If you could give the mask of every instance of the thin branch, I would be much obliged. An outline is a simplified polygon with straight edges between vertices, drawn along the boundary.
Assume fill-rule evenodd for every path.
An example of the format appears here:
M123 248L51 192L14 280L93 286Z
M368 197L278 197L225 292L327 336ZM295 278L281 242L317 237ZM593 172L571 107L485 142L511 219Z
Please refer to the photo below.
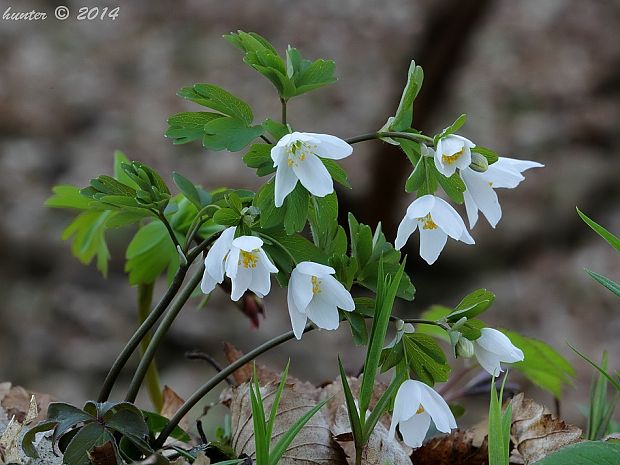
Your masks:
M394 132L389 131L383 132L370 133L359 135L344 140L350 144L372 140L378 140L382 138L397 138L409 140L417 142L423 142L433 144L433 138L426 136L422 134L418 134L403 132Z
M184 357L190 360L201 360L206 362L218 372L220 372L224 369L219 363L216 359L207 353L200 351L194 350L196 351L186 352ZM237 385L228 377L224 380L231 386Z

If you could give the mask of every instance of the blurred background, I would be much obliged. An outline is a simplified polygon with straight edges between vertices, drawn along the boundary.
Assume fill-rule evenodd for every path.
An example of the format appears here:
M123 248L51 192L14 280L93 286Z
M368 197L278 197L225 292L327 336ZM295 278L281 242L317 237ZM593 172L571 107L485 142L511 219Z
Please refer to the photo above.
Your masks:
M117 4L66 1L73 16L62 23L52 16L58 2L1 0L0 10L48 12L46 21L0 21L0 370L0 378L77 404L95 396L111 362L136 326L135 290L128 285L122 268L125 248L132 230L110 234L112 261L108 279L75 260L60 236L72 214L42 207L55 183L86 185L91 177L110 172L115 148L158 169L171 184L170 173L175 169L208 187L258 187L261 181L242 162L239 154L206 152L198 143L175 147L163 137L167 116L180 111L196 111L199 107L174 96L181 87L202 81L220 85L252 104L257 120L279 115L279 102L269 82L242 63L241 53L220 37L236 29L260 32L282 51L290 42L307 57L336 59L339 82L289 104L289 121L298 129L347 137L378 129L396 109L411 58L424 67L426 81L415 105L415 126L431 135L465 112L470 117L461 134L506 156L541 161L547 168L529 171L519 189L499 192L505 215L495 231L482 219L474 230L475 248L451 242L432 268L418 258L407 263L418 291L416 300L398 311L413 317L434 302L454 306L467 292L486 286L498 295L487 322L546 340L576 364L577 378L561 405L566 419L583 424L578 405L585 404L592 372L566 346L567 341L595 358L608 349L611 369L620 368L618 300L584 273L584 266L617 280L620 276L620 258L576 217L575 205L615 233L620 232L620 130L620 5L619 1L545 0L391 0L379 3L371 0L123 1L117 21L76 21L79 6L113 6ZM184 352L196 348L222 360L221 342L230 341L244 351L290 327L283 291L277 289L265 299L267 317L256 331L221 292L200 312L189 306L173 327L158 358L163 380L184 398L214 373L205 363L185 360ZM406 158L391 146L376 141L355 145L355 155L344 162L355 190L340 193L341 209L374 226L380 220L390 240L411 198L402 189L410 170ZM318 383L336 376L336 354L342 354L351 373L358 371L363 355L344 326L336 333L315 332L262 359L279 369L290 355L293 375ZM551 397L524 383L527 394L551 405ZM409 243L409 256L417 256L417 238Z

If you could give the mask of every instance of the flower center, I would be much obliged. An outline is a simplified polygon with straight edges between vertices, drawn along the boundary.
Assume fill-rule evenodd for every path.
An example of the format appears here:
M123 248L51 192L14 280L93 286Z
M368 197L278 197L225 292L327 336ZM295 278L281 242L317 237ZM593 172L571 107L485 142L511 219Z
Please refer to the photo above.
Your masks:
M451 165L455 163L463 154L464 152L464 148L461 149L461 150L457 152L452 155L442 155L442 162L445 164Z
M421 414L425 412L425 410L423 406L421 404L416 412L416 414Z
M311 280L312 284L312 289L313 295L317 294L321 292L321 281L316 276L312 276Z
M306 142L300 141L299 140L291 144L288 148L288 157L287 161L288 167L292 167L297 166L306 159L306 157L314 153L314 149L316 148L316 145L312 145Z
M422 224L422 228L428 230L433 230L438 228L437 224L433 221L431 214L430 213L425 216L426 217L417 218L418 221Z
M259 259L258 254L258 249L251 252L241 250L238 265L243 267L247 269L248 268L256 268Z

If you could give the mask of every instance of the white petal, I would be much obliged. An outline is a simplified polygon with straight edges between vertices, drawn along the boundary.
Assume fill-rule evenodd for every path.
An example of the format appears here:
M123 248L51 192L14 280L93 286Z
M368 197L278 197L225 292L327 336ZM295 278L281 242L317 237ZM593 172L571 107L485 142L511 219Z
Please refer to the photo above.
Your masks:
M407 209L406 216L410 218L418 218L426 216L433 208L435 204L437 198L433 195L428 194L418 198L411 203Z
M474 146L472 142L460 136L455 135L450 135L439 140L434 158L436 167L439 172L445 176L450 177L455 173L457 168L466 168L471 162L471 153L470 148ZM461 152L462 152L457 159L450 163L446 162L444 164L443 156L449 157Z
M531 168L544 167L544 165L535 161L523 160L505 157L499 157L497 163L503 164L508 166L521 173Z
M460 236L458 240L467 244L471 245L475 244L475 242L473 238L466 229L464 229L461 236Z
M304 261L299 263L296 267L296 269L299 272L307 275L320 277L328 275L335 274L335 270L331 267L317 263L308 261Z
M478 218L478 207L475 202L469 190L466 190L463 194L466 211L468 218L470 228L474 229L473 228L477 222Z
M251 252L262 247L263 241L259 238L255 236L241 236L233 240L232 245L242 250L247 252Z
M339 326L339 314L336 306L330 303L321 297L321 293L315 295L306 309L306 316L320 328L328 330L336 330Z
M218 281L211 276L206 269L205 269L202 280L201 281L201 291L206 294L208 294L212 292L218 283Z
M278 268L274 265L270 259L262 248L260 248L258 253L260 262L261 262L269 273L276 273L278 272Z
M351 311L355 310L355 303L349 291L333 276L329 275L330 276L325 276L320 279L320 284L321 290L320 292L325 294L324 296L325 300L332 302L338 307L345 311Z
M420 228L420 256L430 265L435 262L443 249L447 241L447 235L442 229L433 229L435 230Z
M304 160L293 166L293 169L303 186L312 194L318 197L323 197L333 192L333 181L327 169L316 155L308 154Z
M492 376L498 376L503 371L500 362L499 357L495 354L486 350L474 341L474 350L475 356L482 368L486 371Z
M273 162L273 166L276 167L283 165L285 165L288 158L288 153L286 145L279 145L279 144L271 148L270 155Z
M496 354L500 357L500 360L509 363L517 362L523 360L523 353L520 349L513 345L509 338L501 332L492 328L481 328L481 337L476 340L475 342L486 351Z
M305 133L311 136L318 140L318 142L314 151L318 156L325 158L337 160L342 159L351 155L353 148L350 144L339 138L331 135L311 133Z
M294 171L285 162L277 167L275 178L275 186L274 190L275 206L280 208L283 204L284 200L294 189L297 183L298 179Z
M238 267L236 275L233 277L231 277L232 285L231 299L234 301L238 301L248 289L252 281L253 273L251 268Z
M438 431L446 433L449 433L451 429L457 427L455 418L445 400L435 391L424 383L418 382L420 384L421 398L420 402L425 411L430 415Z
M293 287L289 284L287 297L289 314L291 322L292 328L296 338L299 340L302 338L303 332L307 321L307 317L305 313L300 312L295 303L295 299L293 295Z
M226 275L232 279L236 277L239 267L239 261L240 249L236 247L232 247L226 259Z
M406 421L415 415L420 405L420 389L414 380L406 380L401 385L398 390L394 401L394 405L389 435L390 437L394 437L396 425L401 422Z
M463 181L465 182L467 190L474 199L478 209L483 213L494 229L501 218L502 212L497 195L494 190L491 183L479 174L468 168L467 170L462 171Z
M426 436L430 426L431 418L426 412L415 415L408 420L399 423L399 429L406 445L413 448L421 447Z
M251 275L252 275L251 281L248 286L248 288L260 297L263 297L269 293L271 288L270 271L267 267L264 261L259 259L257 263L255 268L251 269L252 271Z
M436 198L435 205L431 211L431 215L434 223L435 223L447 234L454 239L458 241L462 234L462 233L466 228L462 219L458 213L451 205L441 198Z
M289 283L289 294L292 298L298 311L302 313L306 312L307 307L312 299L313 295L311 275L300 273L297 269L293 269Z
M397 234L395 242L395 247L398 251L404 246L411 235L416 229L418 224L417 219L405 216L401 222L398 227Z
M224 267L224 262L227 254L229 253L236 229L236 227L230 227L223 231L218 239L212 245L205 259L205 269L214 280L220 283L223 281L225 268Z

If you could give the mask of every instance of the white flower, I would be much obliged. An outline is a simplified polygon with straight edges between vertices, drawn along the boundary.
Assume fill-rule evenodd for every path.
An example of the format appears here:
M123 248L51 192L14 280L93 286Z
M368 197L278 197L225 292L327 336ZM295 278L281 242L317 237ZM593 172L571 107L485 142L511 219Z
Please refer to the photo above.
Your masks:
M449 177L453 175L458 167L461 171L471 164L471 148L475 147L474 143L464 137L456 135L448 135L438 141L434 158L436 167L439 172L445 176Z
M234 239L236 227L231 227L222 232L221 236L214 242L205 259L205 269L200 289L206 294L212 292L217 284L222 283L225 274L232 280L232 288L231 297L236 302L248 289L254 292L257 296L262 297L269 293L271 286L270 273L275 273L279 270L274 266L262 248L263 242L260 238L252 236L242 236Z
M500 157L497 161L488 167L486 172L477 172L469 168L461 169L461 175L466 187L464 198L468 219L472 229L478 220L478 211L482 212L492 227L495 227L501 218L502 211L494 188L514 188L525 179L521 173L527 169L545 166L537 162Z
M231 249L227 257L225 266L227 275L231 278L232 286L231 299L237 301L248 289L254 292L257 296L262 297L269 293L271 286L270 273L277 273L278 269L270 260L262 248L263 242L260 238L253 236L240 236L232 241Z
M344 158L350 155L353 149L348 143L332 135L293 132L282 137L271 151L271 157L276 168L275 185L275 207L281 207L287 195L291 193L299 180L304 187L312 194L318 197L323 197L333 192L333 182L331 176L319 157L336 160Z
M399 225L395 242L396 249L401 249L411 235L419 226L420 232L420 256L429 264L434 263L445 246L448 236L468 244L474 244L475 242L468 232L462 219L453 207L441 198L429 194L418 198L409 205L405 216Z
M356 307L350 294L346 289L333 275L336 271L331 267L307 261L299 263L291 273L288 289L288 307L293 330L297 339L301 339L308 318L320 328L331 330L337 329L339 325L339 318L338 307L345 311L353 311Z
M205 269L201 283L201 289L203 293L208 294L213 291L216 285L222 283L224 279L225 269L225 261L227 256L230 251L236 230L236 227L229 227L221 233L220 237L213 243L204 261Z
M524 360L524 354L520 349L513 345L509 338L499 331L491 328L482 328L480 337L474 341L474 352L477 359L483 369L493 376L498 376L503 371L500 362L513 363Z
M432 420L437 430L446 433L457 427L456 421L448 405L442 397L429 386L417 380L407 380L400 386L395 399L389 436L394 437L397 424L405 443L412 448L420 447L424 441Z

